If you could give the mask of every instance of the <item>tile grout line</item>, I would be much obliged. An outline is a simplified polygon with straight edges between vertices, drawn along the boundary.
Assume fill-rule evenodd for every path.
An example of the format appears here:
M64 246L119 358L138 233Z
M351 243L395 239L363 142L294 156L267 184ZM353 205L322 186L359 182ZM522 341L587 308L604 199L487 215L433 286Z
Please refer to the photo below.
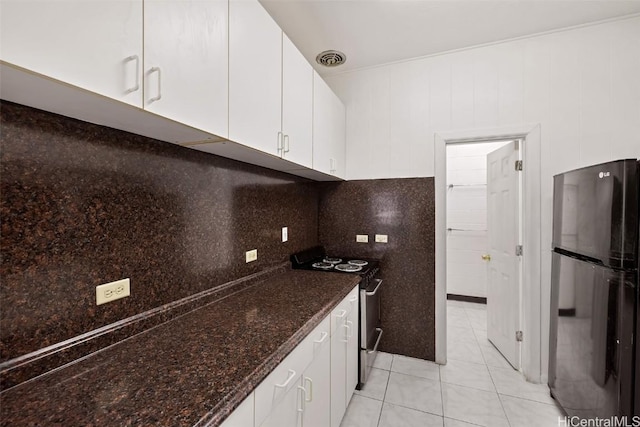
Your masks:
M503 413L508 425L511 426L511 423L508 417L501 397L495 382L488 365L484 354L480 348L482 357L485 362L485 368L486 368L490 378L495 390L495 392L499 400ZM476 342L480 347L480 344L477 336L475 332L472 327L472 331L476 340Z
M378 417L378 421L376 425L378 427L380 427L380 422L382 417L382 413L384 409L384 407L386 396L391 374L391 370L393 366L393 361L395 357L392 353L391 358L391 363L389 366L389 376L387 377L387 381L385 386L385 390L383 396L381 409L380 413Z
M494 388L495 389L495 393L499 400L503 413L508 425L511 426L511 422L510 422L505 410L504 405L500 396L497 390L497 387L489 369L486 359L483 353L481 347L480 350L481 355L484 362L484 366L488 373ZM470 325L469 327L474 337L475 342L480 348L480 344L474 328L469 321ZM442 396L443 413L444 415L444 396L441 391ZM468 316L466 307L464 307L465 313ZM441 389L442 391L442 376L441 378ZM467 388L476 389L471 387ZM464 386L459 385L463 388ZM472 361L468 363L473 363Z
M442 410L443 426L445 425L445 421L444 419L446 415L445 410L445 405L444 400L445 402L444 393L444 389L441 370L442 365L438 367L438 373L440 385L441 393L441 404ZM465 313L466 315L466 310Z

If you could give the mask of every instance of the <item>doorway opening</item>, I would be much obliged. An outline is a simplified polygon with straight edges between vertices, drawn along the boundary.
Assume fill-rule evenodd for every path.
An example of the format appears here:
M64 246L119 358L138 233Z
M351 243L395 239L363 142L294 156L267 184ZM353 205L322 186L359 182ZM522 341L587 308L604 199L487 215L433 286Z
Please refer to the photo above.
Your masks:
M541 331L548 331L548 317L541 312L541 300L548 297L548 288L545 281L541 280L541 188L540 150L541 130L539 124L524 124L500 127L435 133L434 138L436 232L435 230L436 258L436 297L435 301L436 333L436 363L447 364L447 227L447 194L448 190L447 177L447 146L473 142L519 141L519 148L523 162L521 210L522 214L521 223L521 261L520 317L520 369L528 381L536 383L546 382L548 361L548 335ZM505 157L500 161L506 164L511 161L505 152ZM509 339L517 339L512 334Z
M522 218L521 204L522 184L522 139L510 140L497 140L465 141L446 145L446 169L447 191L446 195L447 301L447 338L448 358L465 361L483 363L488 360L496 366L520 368L520 343L517 338L521 322L520 316L521 252L523 234L521 230Z

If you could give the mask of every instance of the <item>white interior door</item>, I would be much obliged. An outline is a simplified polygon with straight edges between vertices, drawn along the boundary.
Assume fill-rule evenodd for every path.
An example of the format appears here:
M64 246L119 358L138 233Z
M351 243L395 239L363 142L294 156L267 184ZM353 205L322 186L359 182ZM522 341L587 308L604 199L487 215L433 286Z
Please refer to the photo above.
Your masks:
M519 156L519 141L514 141L487 155L487 217L489 250L487 300L487 332L488 338L504 356L514 368L520 369L520 346L515 334L519 329L520 299L520 268L521 256L516 255L516 247L521 244L519 240L520 217L519 186L519 173L515 166Z

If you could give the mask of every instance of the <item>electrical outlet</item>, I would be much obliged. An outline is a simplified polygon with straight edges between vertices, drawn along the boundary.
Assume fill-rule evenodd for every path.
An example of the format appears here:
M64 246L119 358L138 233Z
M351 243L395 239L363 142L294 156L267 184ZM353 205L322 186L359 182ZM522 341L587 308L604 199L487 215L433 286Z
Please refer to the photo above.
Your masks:
M368 243L368 235L362 235L358 234L357 236L356 234L356 242L363 243Z
M375 242L380 243L388 243L388 235L375 234Z
M287 242L288 240L288 227L282 227L282 242Z
M246 263L252 262L257 260L258 256L257 251L257 249L255 249L246 252Z
M100 305L106 303L119 299L130 296L130 278L124 279L108 283L96 286L96 305Z

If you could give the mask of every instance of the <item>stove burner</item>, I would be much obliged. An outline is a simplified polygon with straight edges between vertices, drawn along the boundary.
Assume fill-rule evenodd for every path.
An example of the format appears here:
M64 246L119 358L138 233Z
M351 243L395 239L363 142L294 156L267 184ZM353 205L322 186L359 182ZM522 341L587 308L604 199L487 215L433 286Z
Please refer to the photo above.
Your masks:
M327 262L317 262L312 264L312 267L325 270L332 269L334 266L335 265Z
M369 263L367 261L361 260L349 260L348 263L349 264L357 266L365 266Z
M362 267L357 265L349 264L339 264L334 268L337 270L345 272L358 272L358 271L362 270Z
M342 262L342 259L338 258L335 258L327 257L323 259L323 262L326 263L334 264L338 264Z

